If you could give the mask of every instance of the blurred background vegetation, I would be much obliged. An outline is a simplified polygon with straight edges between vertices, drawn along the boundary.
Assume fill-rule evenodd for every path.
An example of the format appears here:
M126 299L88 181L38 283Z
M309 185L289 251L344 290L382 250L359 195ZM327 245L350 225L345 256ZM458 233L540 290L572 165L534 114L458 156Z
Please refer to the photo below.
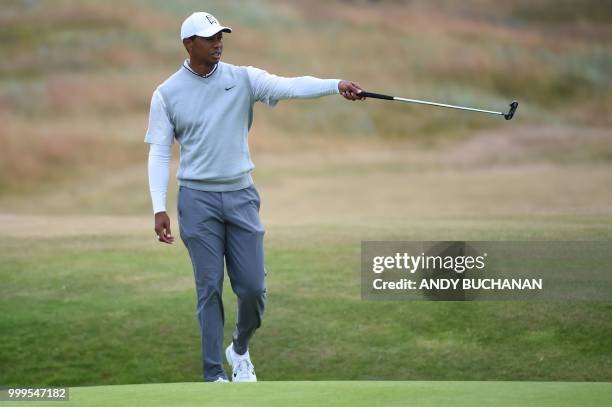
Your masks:
M215 13L223 23L236 29L225 38L224 61L240 65L254 65L283 76L310 75L327 78L346 78L360 82L366 89L410 97L503 110L513 98L521 103L516 121L523 125L610 128L612 99L612 2L604 0L552 1L511 0L502 2L476 0L456 1L277 1L273 0L233 1L125 1L9 0L3 2L0 23L0 113L3 125L0 129L0 196L45 187L87 175L101 177L100 170L124 170L143 163L146 153L143 141L151 92L176 69L186 55L177 36L181 21L194 10L205 9ZM356 142L367 140L414 140L429 144L464 138L477 130L507 128L508 123L480 115L374 101L348 104L335 97L317 100L283 103L276 109L258 107L251 139L254 152L303 149L307 139L344 138ZM610 160L610 150L597 147L591 159ZM146 209L144 201L134 207L132 214Z

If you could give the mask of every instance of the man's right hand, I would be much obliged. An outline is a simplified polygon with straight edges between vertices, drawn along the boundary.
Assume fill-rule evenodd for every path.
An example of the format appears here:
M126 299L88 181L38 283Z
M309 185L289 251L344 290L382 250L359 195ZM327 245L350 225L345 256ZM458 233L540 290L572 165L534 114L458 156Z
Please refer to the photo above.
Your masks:
M155 232L157 236L159 241L169 244L173 244L174 238L171 234L170 225L170 219L166 212L159 212L155 214Z

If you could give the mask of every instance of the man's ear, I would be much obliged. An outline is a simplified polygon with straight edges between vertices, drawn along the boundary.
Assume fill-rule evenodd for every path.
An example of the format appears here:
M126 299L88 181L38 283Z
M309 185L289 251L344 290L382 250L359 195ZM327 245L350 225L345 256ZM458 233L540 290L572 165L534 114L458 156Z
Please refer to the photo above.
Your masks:
M185 48L189 54L191 53L192 41L188 38L186 38L182 40L183 44Z

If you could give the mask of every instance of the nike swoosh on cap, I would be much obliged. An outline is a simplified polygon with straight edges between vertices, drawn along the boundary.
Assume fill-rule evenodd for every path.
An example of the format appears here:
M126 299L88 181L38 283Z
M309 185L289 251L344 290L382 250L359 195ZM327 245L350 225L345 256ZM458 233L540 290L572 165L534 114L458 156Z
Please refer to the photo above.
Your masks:
M225 87L225 90L227 91L235 87L237 85L231 85L233 86Z

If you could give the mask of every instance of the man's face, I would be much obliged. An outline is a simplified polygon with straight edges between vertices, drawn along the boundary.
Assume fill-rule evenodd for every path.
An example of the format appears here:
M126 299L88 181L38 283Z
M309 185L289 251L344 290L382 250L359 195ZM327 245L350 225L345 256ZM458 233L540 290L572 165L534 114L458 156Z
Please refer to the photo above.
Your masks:
M223 48L223 33L220 32L211 37L204 37L194 36L184 40L184 44L189 54L192 61L200 64L213 65L219 62Z

